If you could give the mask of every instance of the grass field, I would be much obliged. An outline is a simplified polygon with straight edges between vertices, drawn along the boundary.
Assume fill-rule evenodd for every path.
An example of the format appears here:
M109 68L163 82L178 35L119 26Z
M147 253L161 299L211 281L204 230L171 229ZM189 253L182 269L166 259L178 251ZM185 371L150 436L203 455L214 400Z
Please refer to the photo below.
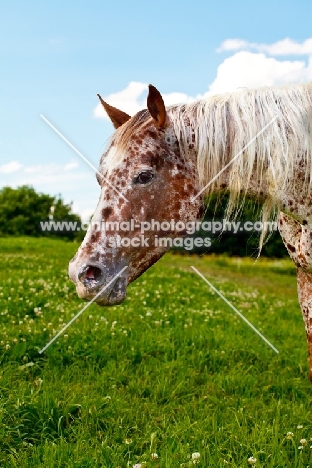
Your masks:
M84 305L76 295L74 287L67 277L67 265L78 246L57 240L23 239L0 239L1 264L0 277L1 349L0 386L0 467L90 468L99 467L179 467L183 466L216 467L308 467L312 459L312 386L308 380L307 346L302 318L297 300L295 270L289 260L270 261L219 257L187 257L169 254L129 287L127 300L120 306L103 309L93 304L42 356L38 352ZM280 351L276 354L190 269L191 264L198 268ZM198 452L201 458L191 455Z

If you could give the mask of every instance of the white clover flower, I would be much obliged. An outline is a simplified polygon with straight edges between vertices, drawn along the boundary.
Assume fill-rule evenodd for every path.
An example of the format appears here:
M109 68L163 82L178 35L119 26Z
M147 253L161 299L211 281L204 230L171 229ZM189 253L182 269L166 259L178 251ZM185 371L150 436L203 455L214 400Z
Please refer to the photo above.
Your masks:
M303 446L305 446L307 444L307 440L303 438L304 439L302 439L298 442Z
M153 460L157 460L159 457L157 453L152 453L151 456L152 461Z
M249 457L248 460L247 460L250 465L252 465L256 464L257 460L255 457Z
M132 439L130 438L126 438L125 440L125 444L130 445L132 443Z
M288 439L292 439L294 436L295 435L291 432L287 432L286 438Z
M198 452L194 452L191 457L194 464L195 464L199 463L200 459L200 453Z
M298 424L297 429L302 429L303 427L303 425L299 425Z

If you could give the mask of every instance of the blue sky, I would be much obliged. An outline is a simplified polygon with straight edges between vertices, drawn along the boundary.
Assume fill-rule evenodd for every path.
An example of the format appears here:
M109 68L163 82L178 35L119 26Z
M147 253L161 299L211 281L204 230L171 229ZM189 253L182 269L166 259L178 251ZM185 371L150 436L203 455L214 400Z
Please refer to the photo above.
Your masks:
M54 195L61 194L66 202L74 202L73 208L85 217L95 209L99 192L93 171L48 126L40 117L41 112L96 166L113 129L110 123L99 110L96 94L100 93L110 103L132 113L145 105L147 83L152 83L163 93L167 104L185 101L217 92L230 91L239 86L275 85L312 80L312 4L311 0L291 1L196 1L109 1L13 1L1 1L0 23L1 49L0 100L1 112L0 137L0 188L6 185L17 186L26 183L33 185L37 190Z

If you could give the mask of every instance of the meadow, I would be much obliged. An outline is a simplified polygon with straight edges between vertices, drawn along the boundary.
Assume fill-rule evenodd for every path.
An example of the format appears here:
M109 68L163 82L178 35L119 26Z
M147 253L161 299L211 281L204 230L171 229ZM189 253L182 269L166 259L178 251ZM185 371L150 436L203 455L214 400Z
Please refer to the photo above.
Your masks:
M79 245L58 240L25 238L2 238L0 242L1 268L0 272L1 354L0 383L0 467L125 468L134 466L143 468L208 467L308 467L312 459L312 386L308 379L307 347L304 327L297 299L295 269L290 260L243 259L214 256L185 256L168 254L129 287L127 300L120 306L105 308L92 304L42 356L38 351L84 306L67 276L67 264ZM190 269L192 264L279 349L278 355L249 328L210 287Z

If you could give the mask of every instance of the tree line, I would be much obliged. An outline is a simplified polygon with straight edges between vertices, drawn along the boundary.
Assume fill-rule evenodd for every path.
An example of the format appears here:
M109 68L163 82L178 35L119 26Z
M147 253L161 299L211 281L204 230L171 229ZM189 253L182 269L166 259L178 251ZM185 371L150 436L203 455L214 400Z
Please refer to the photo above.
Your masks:
M32 236L37 237L45 236L62 238L72 240L81 238L81 233L72 231L67 232L63 231L56 232L43 231L39 222L52 220L59 221L66 220L81 223L79 215L72 213L71 204L65 204L60 195L55 197L41 193L37 193L31 186L22 186L16 189L9 187L5 187L0 190L0 236Z

